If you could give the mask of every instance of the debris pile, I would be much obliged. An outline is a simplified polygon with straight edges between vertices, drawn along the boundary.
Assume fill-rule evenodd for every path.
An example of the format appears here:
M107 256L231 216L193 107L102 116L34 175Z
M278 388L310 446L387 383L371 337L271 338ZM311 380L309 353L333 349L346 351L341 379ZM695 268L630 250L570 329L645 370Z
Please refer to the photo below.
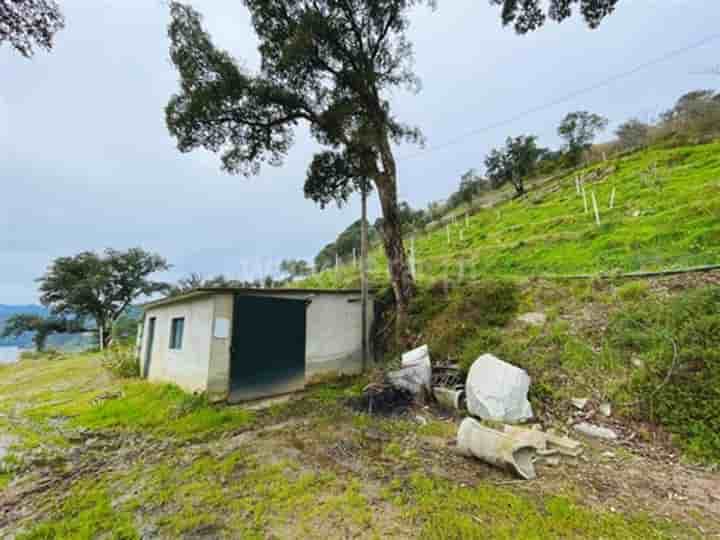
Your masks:
M531 427L515 425L527 422L533 418L533 409L527 397L531 381L527 372L490 354L481 355L472 365L465 379L457 366L432 366L428 345L424 345L402 355L400 369L387 373L383 380L368 385L361 396L351 399L350 406L356 410L372 414L388 416L409 414L417 402L429 398L446 409L470 413L460 424L457 436L458 453L480 459L490 464L507 470L526 480L536 478L535 463L542 462L551 465L558 465L562 456L577 457L582 453L581 443L554 431L542 431L539 425ZM597 428L595 426L579 424L574 427L579 431L590 435L611 438L609 429L601 434L594 428L592 435L586 427ZM573 400L574 407L582 411L590 400L579 398ZM500 423L499 427L485 425L482 421ZM602 412L607 416L611 413L609 403ZM422 425L427 422L424 417L415 416Z
M390 384L377 383L373 383L364 388L362 395L348 399L348 405L353 409L360 412L382 416L402 416L410 411L415 400L415 396L408 390L396 387Z

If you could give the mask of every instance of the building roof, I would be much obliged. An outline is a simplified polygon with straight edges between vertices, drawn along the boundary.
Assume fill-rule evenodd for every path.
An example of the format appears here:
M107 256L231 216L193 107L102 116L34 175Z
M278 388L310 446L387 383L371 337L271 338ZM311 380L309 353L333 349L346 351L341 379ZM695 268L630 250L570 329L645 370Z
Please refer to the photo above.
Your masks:
M215 294L260 294L264 296L282 295L289 294L304 294L308 295L325 294L333 294L337 295L348 294L361 294L361 289L314 289L292 288L251 288L229 287L213 287L209 288L198 288L183 294L175 296L163 298L140 305L142 309L152 308L181 302Z

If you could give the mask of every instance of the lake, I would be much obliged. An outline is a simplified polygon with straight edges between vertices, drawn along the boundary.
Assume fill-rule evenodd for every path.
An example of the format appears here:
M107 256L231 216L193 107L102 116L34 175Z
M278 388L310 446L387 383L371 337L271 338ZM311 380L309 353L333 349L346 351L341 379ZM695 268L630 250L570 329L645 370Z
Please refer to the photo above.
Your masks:
M0 364L8 364L17 362L21 351L16 347L6 347L0 346Z

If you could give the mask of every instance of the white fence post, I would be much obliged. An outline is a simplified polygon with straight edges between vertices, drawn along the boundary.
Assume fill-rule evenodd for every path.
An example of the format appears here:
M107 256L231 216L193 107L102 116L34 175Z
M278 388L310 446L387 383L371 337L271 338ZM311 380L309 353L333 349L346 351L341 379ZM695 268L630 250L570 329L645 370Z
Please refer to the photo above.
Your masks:
M584 210L585 214L587 214L589 210L588 206L587 195L586 197L586 192L583 185L582 190L582 194L584 206Z
M594 190L593 192L592 190L591 195L592 200L596 221L597 225L600 226L601 224L599 210Z
M613 209L614 207L616 193L616 189L617 188L613 187L611 195L610 204L610 209Z

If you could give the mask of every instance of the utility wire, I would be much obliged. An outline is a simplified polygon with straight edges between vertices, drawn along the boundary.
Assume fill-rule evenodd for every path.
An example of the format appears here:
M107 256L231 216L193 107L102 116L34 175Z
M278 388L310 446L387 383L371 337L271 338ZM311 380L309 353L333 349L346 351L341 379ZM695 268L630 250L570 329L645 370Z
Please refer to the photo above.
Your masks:
M537 106L524 110L513 116L464 133L443 143L398 158L398 161L413 159L457 144L468 138L514 122L527 116L564 103L582 95L612 84L646 69L665 62L671 59L703 46L713 41L720 39L720 34L713 34L687 46L669 52L659 57L639 65L631 69L614 75L592 85L574 91L555 99Z

